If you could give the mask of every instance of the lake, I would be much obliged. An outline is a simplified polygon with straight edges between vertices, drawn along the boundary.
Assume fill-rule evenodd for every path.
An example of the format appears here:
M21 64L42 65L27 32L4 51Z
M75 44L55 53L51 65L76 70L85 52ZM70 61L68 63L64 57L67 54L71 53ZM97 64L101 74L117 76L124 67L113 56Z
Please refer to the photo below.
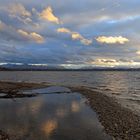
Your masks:
M0 80L7 81L29 82L40 83L44 82L54 84L68 86L85 86L90 88L91 89L105 93L109 95L109 96L113 96L117 98L120 103L124 106L129 108L134 111L139 112L140 112L140 89L139 84L140 86L140 72L138 71L80 71L82 72L76 71L73 72L69 71L32 71L34 72L28 71L15 71L11 72L7 71L8 72L2 71L0 73Z
M50 87L48 88L24 91L27 93L36 92L40 95L32 98L12 99L0 99L0 129L4 132L9 135L10 140L95 140L111 140L111 137L106 134L103 127L99 121L96 113L86 103L86 99L79 93L64 93L70 91L69 89L61 87ZM56 94L57 91L60 94Z

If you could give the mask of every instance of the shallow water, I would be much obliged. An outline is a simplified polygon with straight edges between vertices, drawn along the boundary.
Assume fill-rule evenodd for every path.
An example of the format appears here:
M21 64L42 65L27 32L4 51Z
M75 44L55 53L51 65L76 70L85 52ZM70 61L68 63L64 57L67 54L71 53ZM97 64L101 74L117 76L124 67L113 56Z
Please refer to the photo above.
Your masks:
M37 82L41 83L42 82L47 82L53 84L58 84L66 86L86 86L94 90L100 91L105 93L111 95L115 96L125 107L129 107L129 108L138 112L140 112L140 71L92 71L86 72L88 71L82 72L70 72L62 71L56 72L46 71L48 72L43 71L35 72L36 71L31 72L27 72L25 71L23 72L0 72L0 80L13 81Z
M111 138L105 134L103 127L98 120L96 113L85 103L86 99L82 95L78 93L60 93L68 89L57 87L53 87L46 89L33 90L34 92L39 91L40 95L36 97L31 98L17 99L14 100L10 99L0 99L0 129L8 134L11 140L110 140ZM53 92L49 93L50 89L59 91L59 95Z
M46 94L59 93L71 93L71 90L68 88L64 87L60 86L62 87L58 86L49 86L51 87L43 88L36 89L30 90L26 90L22 91L22 93L27 94L35 94L33 93L40 94Z

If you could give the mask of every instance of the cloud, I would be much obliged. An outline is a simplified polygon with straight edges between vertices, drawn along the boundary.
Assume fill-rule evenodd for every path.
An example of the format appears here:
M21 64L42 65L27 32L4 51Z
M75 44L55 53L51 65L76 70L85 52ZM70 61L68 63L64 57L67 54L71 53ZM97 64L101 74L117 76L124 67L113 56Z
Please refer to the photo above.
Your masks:
M29 33L23 30L20 29L16 32L20 33L18 34L25 38L29 40L34 41L37 43L44 43L44 39L45 41L44 37L34 32Z
M12 21L13 18L14 22L17 22L17 19L19 24L19 21L21 25L23 23L27 25L31 24L34 25L36 24L34 22L33 24L32 18L33 14L32 16L32 12L31 12L25 8L25 6L21 3L9 3L11 4L7 4L7 6L0 6L0 10L6 14L8 14L5 16L10 17L6 19L10 20L8 24Z
M35 32L32 32L28 31L28 32L22 29L17 29L11 26L4 23L5 22L0 21L0 38L2 42L2 40L5 41L3 40L7 41L11 41L11 40L15 42L33 42L40 43L44 43L45 41L44 37L39 34Z
M113 66L119 65L119 62L117 60L109 58L100 58L87 62L87 64L89 64L97 66L110 66L108 67Z
M94 60L92 60L87 62L86 64L90 64L92 66L109 67L114 67L125 66L129 67L130 66L131 67L140 66L140 62L135 62L134 60L120 59L106 58L98 58Z
M72 33L69 29L65 28L59 28L58 27L57 32L62 33L67 33L71 34Z
M85 45L91 45L92 44L92 40L87 39L82 36L82 35L77 32L70 31L69 29L65 28L58 28L57 31L59 33L66 33L70 34L72 39L75 40L80 40L81 43Z
M87 45L91 45L92 44L92 40L87 39L85 38L80 34L76 32L73 32L72 35L72 39L75 40L80 40L82 44Z
M118 64L119 62L117 60L108 58L109 59L97 59L96 58L95 63L100 64Z
M50 6L48 7L41 12L40 16L41 18L49 21L54 23L59 24L60 22L59 18L54 15L53 10Z
M136 51L136 54L140 55L140 51Z
M21 3L15 3L11 4L7 7L7 11L13 16L17 16L18 15L26 17L30 17L31 15L31 13L27 10L25 8Z
M78 33L74 32L72 34L72 39L75 40L82 40L83 38L83 36Z
M112 44L117 44L115 43L124 44L127 42L129 42L129 39L126 38L121 36L117 37L108 36L110 37L103 36L99 36L101 37L96 38L97 41L101 43Z
M5 24L0 20L0 31L4 29L5 28Z
M1 20L0 23L0 40L9 40L7 41L15 40L15 41L19 40L19 36L17 36L16 29L15 29L11 26L9 26L3 22Z

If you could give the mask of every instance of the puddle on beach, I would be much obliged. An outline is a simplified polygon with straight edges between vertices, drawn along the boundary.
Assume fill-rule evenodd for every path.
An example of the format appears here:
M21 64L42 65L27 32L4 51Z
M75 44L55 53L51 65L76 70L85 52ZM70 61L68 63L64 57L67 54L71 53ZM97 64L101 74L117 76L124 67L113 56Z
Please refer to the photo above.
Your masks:
M42 94L46 94L59 93L70 93L71 91L69 88L57 86L49 86L51 87L37 89L31 90L27 90L22 92L25 94L35 94L33 93Z
M1 130L9 135L10 140L111 140L110 136L105 133L103 127L98 120L96 113L85 103L86 99L79 93L75 93L67 94L70 90L66 88L60 87L51 87L43 89L33 90L31 92L44 93L39 96L33 98L15 99L16 100L8 99L0 99L0 130ZM62 92L62 94L55 94L58 93ZM53 94L46 94L51 93Z

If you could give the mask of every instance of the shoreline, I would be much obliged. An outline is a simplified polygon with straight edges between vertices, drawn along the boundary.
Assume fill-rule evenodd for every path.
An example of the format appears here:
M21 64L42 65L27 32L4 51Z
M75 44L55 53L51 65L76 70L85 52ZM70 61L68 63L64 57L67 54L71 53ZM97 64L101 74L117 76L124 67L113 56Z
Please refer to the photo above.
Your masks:
M27 90L40 88L47 87L47 85L36 83L32 83L16 82L1 82L0 80L0 93L3 93L5 94L1 96L1 94L0 95L0 99L11 98L21 98L32 97L37 96L36 92L35 94L23 94L22 91Z
M118 103L115 98L111 97L108 96L102 93L93 91L84 87L77 87L73 88L73 86L71 89L76 92L79 92L87 98L89 106L96 111L97 114L100 122L101 122L104 127L106 132L110 135L114 137L115 140L139 140L140 138L140 117L136 114L127 108L122 107L121 104Z
M87 102L90 107L96 111L98 118L101 123L104 127L106 132L111 136L113 136L113 140L139 140L140 138L140 120L139 116L130 110L121 106L113 97L110 97L102 93L95 91L92 90L82 86L80 87L67 87L69 88L73 91L71 92L78 92L84 96L87 100L89 102ZM44 87L54 86L50 84L40 84L30 83L26 83L20 82L22 83L10 82L0 82L0 91L1 93L5 93L8 95L0 98L20 98L37 96L37 94L31 94L25 95L27 94L21 94L23 93L19 91L26 90L40 88L46 88ZM3 131L0 131L0 139L2 137L4 133L1 133ZM1 139L4 140L6 139Z

